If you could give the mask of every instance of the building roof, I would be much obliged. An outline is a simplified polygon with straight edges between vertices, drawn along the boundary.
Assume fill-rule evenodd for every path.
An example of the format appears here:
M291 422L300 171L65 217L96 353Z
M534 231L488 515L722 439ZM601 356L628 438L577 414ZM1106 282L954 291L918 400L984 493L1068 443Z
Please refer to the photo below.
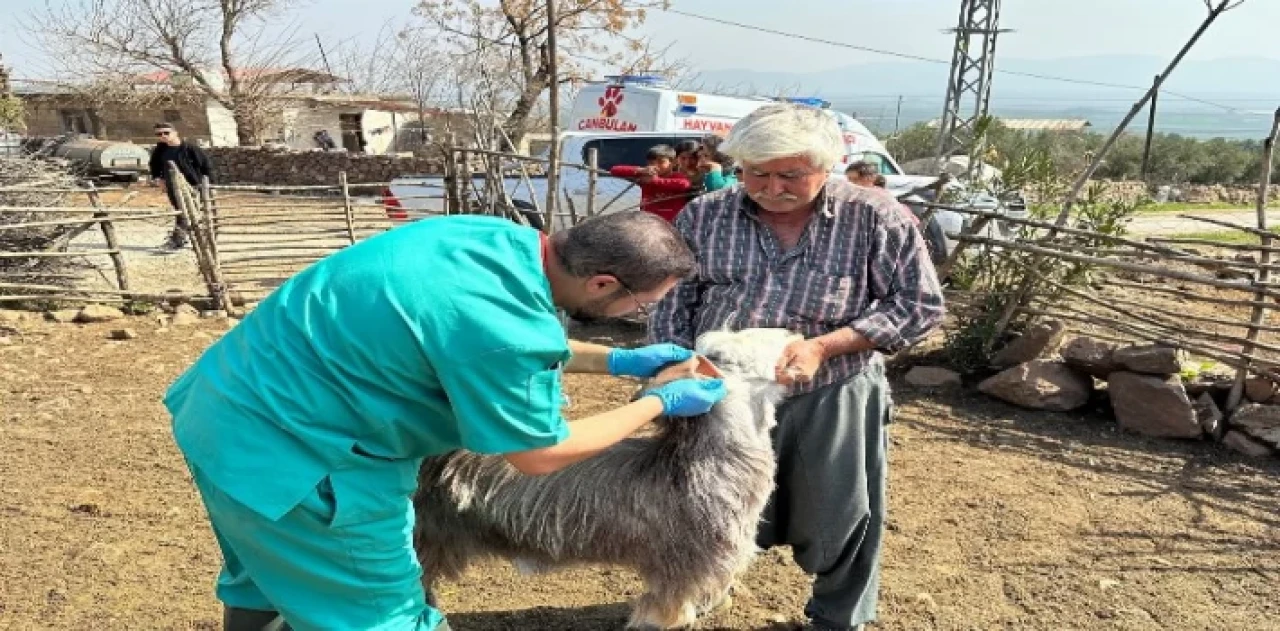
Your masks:
M324 84L345 82L345 79L331 74L303 68L264 68L236 68L234 74L237 79L245 81L258 81L276 83L300 83ZM141 83L168 83L173 77L174 73L164 70L159 70L153 72L137 75L136 80Z
M1086 119L1022 119L1000 118L999 122L1007 128L1026 131L1081 131L1093 125Z
M1087 119L1035 119L1003 118L997 117L998 122L1007 128L1022 131L1043 131L1066 132L1078 132L1093 126ZM938 119L934 119L928 122L928 127L937 127L939 123Z

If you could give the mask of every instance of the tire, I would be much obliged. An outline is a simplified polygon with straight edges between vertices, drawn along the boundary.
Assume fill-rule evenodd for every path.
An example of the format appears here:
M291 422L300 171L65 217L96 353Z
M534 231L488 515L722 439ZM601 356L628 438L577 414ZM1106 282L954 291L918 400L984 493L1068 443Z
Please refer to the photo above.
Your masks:
M946 260L948 256L945 233L942 227L935 217L930 217L928 223L922 227L923 235L932 261L935 266L943 264Z
M511 219L519 221L515 215L519 214L529 226L539 231L543 231L545 227L545 223L544 218L533 205L528 202L521 200L513 200L514 208L508 212L512 213Z

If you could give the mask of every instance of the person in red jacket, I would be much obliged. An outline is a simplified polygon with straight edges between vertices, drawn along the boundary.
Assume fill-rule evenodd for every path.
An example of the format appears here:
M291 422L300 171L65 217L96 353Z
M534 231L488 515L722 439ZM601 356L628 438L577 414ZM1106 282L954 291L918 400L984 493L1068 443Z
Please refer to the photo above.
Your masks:
M655 214L669 221L673 221L686 204L691 185L689 180L684 174L673 170L677 152L671 147L665 144L652 147L646 154L647 167L620 165L610 168L610 174L616 177L630 179L640 186L642 198L641 210Z

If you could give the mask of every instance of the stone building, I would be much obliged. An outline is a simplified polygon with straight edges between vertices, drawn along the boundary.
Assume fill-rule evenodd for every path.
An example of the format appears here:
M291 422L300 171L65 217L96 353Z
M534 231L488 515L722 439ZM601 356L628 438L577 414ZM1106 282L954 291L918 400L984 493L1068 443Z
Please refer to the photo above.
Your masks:
M320 149L325 146L322 140L331 140L331 148L372 155L411 151L447 125L457 129L467 124L467 112L430 109L420 112L416 104L407 98L344 94L337 88L345 81L329 74L302 69L245 71L256 81L270 82L269 113L260 130L265 145L298 150ZM210 147L233 147L239 145L236 122L230 110L217 101L190 87L189 79L159 72L137 77L134 85L119 90L71 89L51 84L31 85L21 95L26 105L27 133L32 136L57 136L65 133L86 134L97 138L132 141L139 144L154 144L153 125L160 120L173 123L185 137Z

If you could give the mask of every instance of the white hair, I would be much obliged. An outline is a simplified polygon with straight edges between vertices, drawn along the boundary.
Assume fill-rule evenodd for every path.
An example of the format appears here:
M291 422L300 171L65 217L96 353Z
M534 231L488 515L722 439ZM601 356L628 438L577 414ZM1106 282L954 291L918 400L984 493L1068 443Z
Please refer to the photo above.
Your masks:
M759 163L777 159L802 156L808 159L814 167L829 171L839 163L845 151L842 132L833 117L822 110L810 106L788 103L769 104L753 111L734 125L720 150L740 163Z

